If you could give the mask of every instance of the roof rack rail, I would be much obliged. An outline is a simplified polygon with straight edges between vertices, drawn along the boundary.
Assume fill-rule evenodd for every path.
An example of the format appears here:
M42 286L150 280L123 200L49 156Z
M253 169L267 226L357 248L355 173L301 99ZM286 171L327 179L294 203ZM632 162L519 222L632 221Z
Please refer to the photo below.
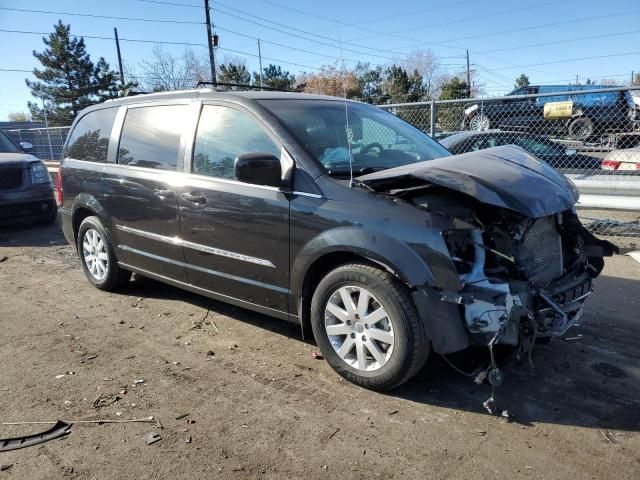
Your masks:
M234 83L218 82L204 81L199 81L196 86L196 88L203 86L224 87L238 87L248 89L253 89L271 91L292 92L292 90L288 90L270 87L261 86L255 85L244 84Z
M123 96L126 97L135 96L139 95L143 95L151 93L152 92L140 91L129 91Z

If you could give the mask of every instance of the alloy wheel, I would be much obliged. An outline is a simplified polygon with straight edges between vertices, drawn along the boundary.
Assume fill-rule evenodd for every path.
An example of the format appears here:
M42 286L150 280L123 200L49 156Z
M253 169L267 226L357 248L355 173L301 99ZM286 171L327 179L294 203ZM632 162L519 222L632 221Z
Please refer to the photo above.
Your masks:
M470 125L470 129L474 131L485 131L489 129L490 125L490 121L488 117L484 115L477 115L472 118Z
M106 245L99 232L92 228L85 232L82 245L83 254L83 258L88 271L95 280L101 281L107 276L109 265L109 257L107 252Z
M342 286L333 292L328 301L325 308L325 330L333 349L342 360L350 366L360 371L374 371L383 367L388 361L393 353L394 339L393 322L386 310L370 291L360 286Z

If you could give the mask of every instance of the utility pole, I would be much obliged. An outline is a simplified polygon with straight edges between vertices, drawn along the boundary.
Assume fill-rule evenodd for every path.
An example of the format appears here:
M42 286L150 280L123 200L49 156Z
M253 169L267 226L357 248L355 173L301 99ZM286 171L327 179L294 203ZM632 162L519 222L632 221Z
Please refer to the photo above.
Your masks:
M575 85L579 85L579 76L580 75L576 74L576 80Z
M471 98L471 84L470 67L469 52L467 48L466 53L466 64L467 90L467 98Z
M263 83L263 75L261 51L260 39L257 39L258 48L259 66L259 80L260 86L262 89Z
M215 86L217 82L216 77L216 71L213 40L211 25L210 13L209 0L204 0L207 34L209 54L211 71L211 80L214 86Z
M121 87L124 88L125 81L124 76L123 66L122 62L120 46L119 41L118 32L116 27L114 27L115 42L116 44L117 51L117 55L119 67L120 79L121 83Z
M635 73L632 69L631 74L631 81L630 85L633 86L634 84L634 79L635 81L634 74Z
M51 141L48 122L46 105L45 101L45 97L44 96L42 97L43 113L45 124L45 128L47 132L48 144L49 146L50 160L54 160L54 158Z

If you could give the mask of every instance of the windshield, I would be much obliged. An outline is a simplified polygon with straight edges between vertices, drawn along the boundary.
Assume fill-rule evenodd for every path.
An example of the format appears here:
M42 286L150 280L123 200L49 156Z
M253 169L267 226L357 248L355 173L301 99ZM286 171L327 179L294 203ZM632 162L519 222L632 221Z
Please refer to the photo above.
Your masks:
M22 153L20 149L14 144L4 132L0 131L0 153Z
M344 102L328 100L261 100L261 104L275 115L289 130L310 155L332 175L349 175L349 156L351 151L353 171L356 176L377 171L451 155L447 150L424 133L392 114L370 105L348 102L346 109ZM345 112L348 111L348 123Z

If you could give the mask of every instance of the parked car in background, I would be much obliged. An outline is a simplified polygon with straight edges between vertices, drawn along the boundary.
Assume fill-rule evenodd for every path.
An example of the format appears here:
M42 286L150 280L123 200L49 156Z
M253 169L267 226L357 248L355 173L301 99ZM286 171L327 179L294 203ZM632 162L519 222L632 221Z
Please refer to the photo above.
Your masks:
M632 131L640 119L638 107L629 91L620 91L584 94L579 92L589 90L597 90L611 87L588 85L568 85L548 86L544 85L516 89L500 100L478 101L467 106L464 112L463 129L480 131L499 128L504 129L533 130L544 133L558 133L571 139L585 141L599 135L620 131ZM549 109L545 110L545 105L568 101L564 106L564 112L560 115L556 112L551 114ZM556 95L522 98L517 98L518 95L545 94L558 93Z
M31 144L23 143L18 147L5 133L0 130L0 224L5 224L17 221L30 220L47 223L55 221L57 209L50 175L45 164L36 157L25 152L32 149Z
M67 140L59 172L62 228L67 241L76 246L85 276L96 287L107 291L125 286L134 272L202 295L300 324L304 335L313 335L325 359L341 375L360 386L383 390L399 386L421 369L431 351L450 354L473 345L491 348L495 342L529 351L537 339L563 335L580 317L594 279L616 247L589 234L573 210L579 194L569 180L519 147L497 147L489 155L482 151L453 156L432 138L394 115L371 105L333 97L279 92L221 92L205 89L121 98L85 109L77 117ZM490 378L501 375L494 362Z
M565 173L576 170L599 170L601 166L601 159L577 153L575 149L569 149L559 143L554 142L545 136L519 132L503 131L485 131L479 132L469 131L457 133L440 140L440 143L453 153L458 154L506 145L517 145L551 166Z
M602 169L625 173L631 173L635 172L640 173L640 147L636 147L634 148L613 150L607 153L602 163Z

